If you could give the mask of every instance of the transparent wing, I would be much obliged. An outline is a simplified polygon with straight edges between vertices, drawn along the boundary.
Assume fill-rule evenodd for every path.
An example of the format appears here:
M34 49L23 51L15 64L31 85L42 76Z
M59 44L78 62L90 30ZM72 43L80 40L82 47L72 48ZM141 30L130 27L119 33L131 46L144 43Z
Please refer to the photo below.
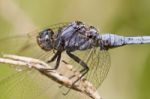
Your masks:
M0 43L1 49L0 47L1 52L6 53L12 53L16 52L18 54L27 56L31 56L35 58L38 58L44 60L48 58L48 56L52 54L53 53L49 52L48 53L42 50L41 49L38 45L36 39L36 37L40 31L43 31L41 30L36 30L34 31L33 31L29 33L23 35L19 35L15 36L14 35L10 35L6 37L0 37ZM50 28L55 32L53 33L57 33L58 30L63 27L69 24L69 22L63 22L65 23L60 23L49 26L48 28Z
M77 56L88 65L89 69L88 73L85 76L85 78L89 81L97 88L99 87L106 77L108 73L110 66L110 57L108 51L104 50L100 50L100 48L93 47L93 48L86 51L77 51L73 53ZM72 63L74 67L75 65L76 70L79 71L83 68L82 66L72 60L68 62L70 62L71 65Z
M68 88L64 87L62 88L58 89L60 90L50 99L91 99L91 98L79 92L72 90L65 96L62 94L68 91Z
M54 24L50 26L49 27L54 30L58 30L60 28L64 27L70 23L71 22L62 22L64 23L60 23Z
M89 71L87 75L86 76L87 79L94 84L94 85L97 89L105 79L107 75L110 68L110 57L108 51L104 50L100 50L99 48L93 48L90 52L88 58L86 62L88 65L90 70Z
M47 77L41 74L37 71L33 69L26 69L26 70L19 72L14 71L12 75L11 73L10 76L3 77L0 81L0 99L90 99L90 98L79 92L77 92L73 90L67 95L63 95L64 92L68 90L68 88L64 87L62 87L60 88L61 85L53 81Z
M34 70L26 70L24 71L15 73L12 75L0 80L0 99L36 99L50 99L50 97L53 97L53 94L57 93L58 89L58 84L53 82L48 78L42 75L38 72ZM54 91L51 91L52 90Z
M55 33L61 28L62 28L69 24L71 22L62 22L64 23L59 23L51 25L45 28L51 28L54 32ZM36 37L36 35L43 29L38 30L40 29L33 31L29 33L26 34L30 37Z

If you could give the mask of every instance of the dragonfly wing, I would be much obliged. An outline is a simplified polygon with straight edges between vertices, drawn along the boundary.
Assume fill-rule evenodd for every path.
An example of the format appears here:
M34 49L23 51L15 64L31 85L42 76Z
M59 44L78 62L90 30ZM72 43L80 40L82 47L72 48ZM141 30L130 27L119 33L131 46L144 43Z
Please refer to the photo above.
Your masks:
M45 52L38 46L37 42L36 37L40 31L43 31L41 30L34 30L36 31L32 31L32 32L20 35L15 35L17 36L11 35L10 35L6 37L1 37L0 39L0 43L1 49L0 47L1 52L6 53L10 53L17 52L14 54L18 54L28 56L33 56L31 57L42 59L42 60L47 59L46 55L47 56L51 54L47 54L51 52L45 53L47 52ZM55 25L50 25L49 28L50 28L55 32L53 33L57 33L58 32L60 28L62 28L70 23L68 22L62 22L64 23L53 24Z
M93 47L93 48L86 51L76 51L73 53L77 56L88 65L89 69L88 73L85 76L85 78L89 81L97 88L99 87L106 77L108 73L110 66L110 57L108 51L104 50L100 50L99 48ZM75 66L76 71L79 71L84 68L79 64L74 61L75 60L70 60L69 63L72 64L73 64L74 68Z
M83 94L79 92L77 92L73 90L67 95L66 96L62 94L68 90L68 88L64 87L59 88L62 85L58 84L47 77L42 75L42 74L37 71L33 69L25 69L27 70L19 71L14 71L10 76L4 77L0 80L0 99L34 99L32 98L41 99L51 99L49 98L56 99L90 99L90 98Z
M57 29L62 28L68 25L70 22L62 22L64 23L59 23L48 26L53 30L59 30Z
M60 90L56 93L54 95L52 98L53 99L91 99L91 98L84 94L76 91L72 90L66 95L63 94L68 91L68 88L64 87L58 89Z
M108 51L104 50L100 50L99 48L93 48L89 54L87 61L86 59L86 63L87 63L89 67L89 71L86 76L87 79L94 84L94 85L97 89L105 79L107 75L110 68L110 57Z
M59 88L58 89L58 84L54 82L48 78L42 75L38 72L32 69L33 70L26 70L19 72L17 72L12 75L0 80L0 99L34 99L32 98L41 99L51 99L49 98L53 96L53 94L57 93ZM52 89L57 89L55 90ZM53 92L51 91L52 90L53 90ZM51 86L52 85L54 86Z

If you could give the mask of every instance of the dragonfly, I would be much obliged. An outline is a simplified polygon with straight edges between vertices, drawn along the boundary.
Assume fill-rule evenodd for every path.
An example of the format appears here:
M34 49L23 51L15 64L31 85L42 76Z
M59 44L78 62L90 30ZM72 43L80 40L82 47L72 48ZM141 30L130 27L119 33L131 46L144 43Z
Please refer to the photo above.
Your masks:
M93 74L89 73L94 76L101 75L103 76L99 78L96 78L96 81L97 85L100 85L101 83L105 78L109 69L109 63L104 63L109 61L101 61L110 59L108 57L107 51L112 48L118 47L131 44L141 44L150 43L150 36L129 37L122 36L114 34L107 33L102 35L100 34L99 33L97 29L93 26L89 26L80 21L74 21L65 26L60 28L56 33L50 28L44 30L39 33L36 39L38 44L41 48L42 49L46 51L56 50L57 51L53 57L49 60L46 62L49 63L55 60L56 60L56 64L53 69L58 69L61 58L61 54L65 51L67 55L77 63L81 65L82 67L83 68L79 71L82 75L72 84L74 84L87 74L90 70L89 66L90 68L91 66L94 70ZM87 62L83 61L83 59L78 57L77 55L73 54L73 52L78 51L85 51L90 49L92 53L89 53L90 55L87 54L86 53L87 58ZM97 47L99 51L99 52L96 51ZM86 63L90 62L89 65ZM99 57L102 55L104 57ZM92 56L91 56L92 54L94 55ZM95 57L93 58L90 57ZM100 68L100 72L99 70Z
M29 47L32 47L36 45L40 50L40 51L44 51L45 55L41 55L37 56L45 61L50 64L50 63L54 62L53 67L52 69L47 69L47 71L56 70L60 68L60 62L66 60L64 61L69 61L70 64L73 64L74 67L76 67L81 75L75 80L73 84L75 84L81 80L79 79L85 78L89 81L97 88L99 87L106 78L110 68L110 56L108 50L113 48L120 47L125 45L138 44L143 44L150 43L150 36L136 36L130 37L124 36L108 33L102 34L93 26L88 25L80 21L75 21L71 22L66 22L68 23L54 25L39 32L32 33L28 35L29 38L33 38L32 40L34 41L34 45L27 44L20 50L23 50ZM75 75L70 75L69 77L70 79L74 78ZM35 51L35 55L40 53L36 52ZM68 57L67 59L64 57Z

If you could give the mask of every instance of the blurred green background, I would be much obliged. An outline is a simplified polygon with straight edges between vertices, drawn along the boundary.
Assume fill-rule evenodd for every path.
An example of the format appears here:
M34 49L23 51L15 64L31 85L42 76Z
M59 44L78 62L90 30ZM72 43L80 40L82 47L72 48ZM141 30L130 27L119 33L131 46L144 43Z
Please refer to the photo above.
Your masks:
M109 32L113 33L127 36L140 35L150 35L150 0L0 0L0 38L6 37L9 35L23 34L24 33L30 32L38 28L44 28L57 23L78 20L82 21L88 24L96 26L99 29L100 33ZM111 60L111 68L108 75L106 80L103 83L99 89L99 91L103 99L150 99L150 49L150 45L136 45L126 46L110 50ZM3 53L3 46L8 47L8 52L15 52L15 50L10 48L7 44L0 41L0 49ZM1 76L8 72L7 69L0 69L0 74ZM0 64L1 68L3 64ZM5 49L5 53L7 52Z

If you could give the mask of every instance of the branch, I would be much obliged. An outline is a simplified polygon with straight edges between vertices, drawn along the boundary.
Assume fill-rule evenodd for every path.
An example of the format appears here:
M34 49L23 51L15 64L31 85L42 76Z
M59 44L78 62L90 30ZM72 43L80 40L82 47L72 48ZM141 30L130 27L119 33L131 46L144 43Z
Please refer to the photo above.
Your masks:
M85 94L93 99L101 99L101 98L96 90L92 84L88 81L83 78L74 85L72 87L72 85L74 81L74 79L70 79L67 77L61 74L58 71L54 70L48 71L45 69L51 69L49 65L46 63L37 59L35 59L28 57L19 56L13 55L9 55L5 54L4 56L3 54L3 58L0 58L0 63L10 64L22 66L26 66L28 68L33 68L40 72L43 76L44 75L49 78L55 81L60 84L65 86L69 88L71 87L72 89ZM68 69L72 72L73 72L72 67L68 65ZM80 76L75 75L76 77L76 78Z

